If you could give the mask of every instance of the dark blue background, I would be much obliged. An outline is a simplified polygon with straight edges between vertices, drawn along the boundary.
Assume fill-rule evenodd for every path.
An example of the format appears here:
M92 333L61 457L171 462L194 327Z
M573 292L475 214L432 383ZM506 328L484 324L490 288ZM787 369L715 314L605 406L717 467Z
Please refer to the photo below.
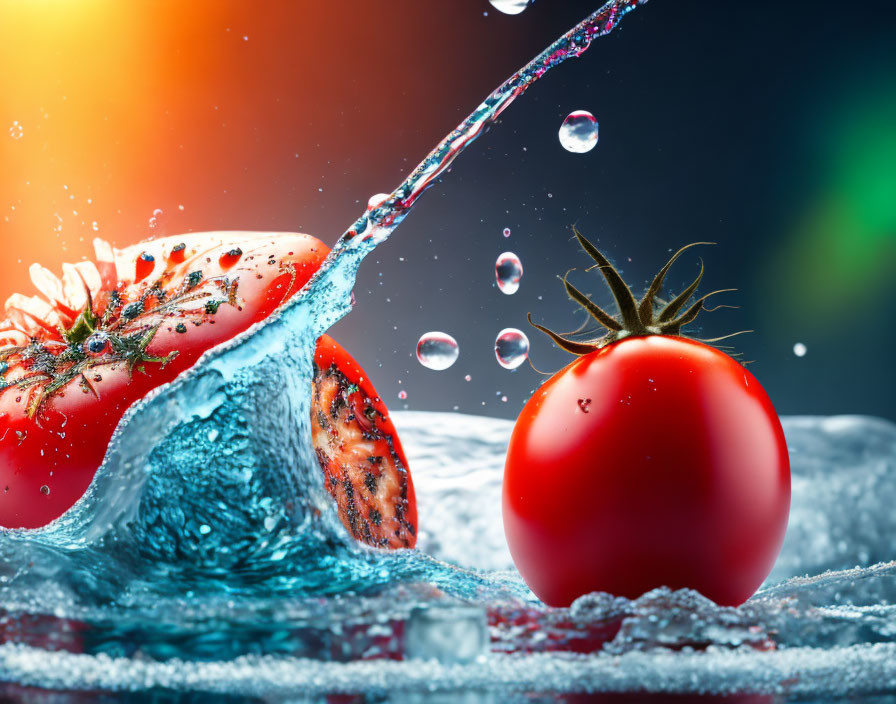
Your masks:
M358 307L332 331L362 362L391 407L515 416L541 378L526 365L511 373L496 364L492 347L499 328L524 329L532 341L532 359L540 369L557 370L570 359L525 323L526 312L560 330L572 330L583 321L555 276L588 263L570 237L573 223L603 248L639 293L672 250L697 239L719 243L685 255L668 279L676 289L693 279L702 255L708 268L701 291L737 287L724 301L742 308L703 314L693 332L708 337L747 328L756 332L734 339L781 414L867 413L896 418L892 303L896 257L896 198L881 198L894 183L895 164L879 161L896 136L896 11L892 2L825 2L757 3L653 0L627 17L620 30L598 41L586 55L553 71L507 111L499 124L456 161L451 173L423 198L414 214L362 265L356 289ZM470 74L439 76L393 91L394 133L374 136L394 157L360 177L370 193L391 189L427 150L502 79L597 6L595 2L541 0L516 18L499 14L483 0L451 0L453 52L480 54L482 68ZM587 155L568 154L558 144L557 131L565 115L578 108L592 111L600 122L600 143ZM439 373L420 367L413 354L418 337L429 329L447 332L460 341L461 357L451 369ZM494 287L494 259L507 248L521 256L525 272L519 293L506 297ZM440 124L415 124L415 105L445 102L447 94L456 106ZM612 300L595 273L576 272L572 279L604 306ZM851 208L835 222L828 215L840 203L877 189L876 202ZM307 207L300 218L306 230L325 237L322 207ZM422 33L414 62L444 61L430 56ZM501 36L499 53L482 41L491 31ZM444 12L446 3L427 3L421 12ZM793 355L797 341L809 348L805 358Z

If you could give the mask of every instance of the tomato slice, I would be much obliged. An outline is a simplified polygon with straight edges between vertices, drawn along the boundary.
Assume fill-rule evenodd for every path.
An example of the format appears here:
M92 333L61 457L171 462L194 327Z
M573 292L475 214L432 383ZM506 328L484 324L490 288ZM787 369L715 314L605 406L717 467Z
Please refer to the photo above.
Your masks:
M360 365L331 337L324 335L319 339L315 356L311 411L312 442L325 477L326 488L336 500L342 522L356 539L374 547L411 548L416 544L417 518L415 494L406 458L388 410Z

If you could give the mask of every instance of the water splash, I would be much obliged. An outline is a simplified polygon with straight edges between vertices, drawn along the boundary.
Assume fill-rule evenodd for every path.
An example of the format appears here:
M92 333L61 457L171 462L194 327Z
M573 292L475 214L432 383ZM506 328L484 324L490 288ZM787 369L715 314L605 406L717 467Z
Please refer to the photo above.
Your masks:
M387 238L408 214L419 197L446 171L457 156L495 122L507 107L547 72L570 58L580 56L588 49L595 38L606 35L618 26L624 16L648 0L611 0L575 26L497 88L420 163L402 184L383 201L363 214L341 237L319 274L322 279L331 265L347 251L361 258Z

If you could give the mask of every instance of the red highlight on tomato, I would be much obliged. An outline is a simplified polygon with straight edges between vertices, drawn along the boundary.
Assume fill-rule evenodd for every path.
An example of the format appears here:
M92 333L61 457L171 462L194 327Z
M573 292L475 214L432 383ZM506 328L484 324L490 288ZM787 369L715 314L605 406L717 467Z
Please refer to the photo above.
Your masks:
M685 309L701 278L660 309L656 300L667 270L685 248L679 251L660 272L641 301L636 301L618 273L595 247L577 232L581 245L594 258L619 303L620 319L613 318L565 280L566 291L609 331L604 337L588 342L572 341L537 324L555 343L579 357L539 388L519 414L508 449L503 488L503 515L506 534L515 564L534 593L551 606L566 606L584 593L599 591L634 598L655 587L692 588L722 605L738 605L750 597L769 574L783 541L791 503L789 459L781 424L768 396L754 376L732 357L703 342L681 336L681 328L695 319L708 295Z

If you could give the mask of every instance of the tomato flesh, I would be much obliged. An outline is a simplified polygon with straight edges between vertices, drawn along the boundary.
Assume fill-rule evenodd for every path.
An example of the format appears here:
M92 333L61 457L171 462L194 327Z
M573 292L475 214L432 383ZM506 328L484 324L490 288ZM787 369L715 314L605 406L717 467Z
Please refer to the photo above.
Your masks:
M385 406L363 370L353 358L328 335L319 338L315 356L315 376L313 384L311 409L312 441L324 475L325 486L336 501L342 522L355 538L374 547L411 548L416 544L417 517L414 490L403 449Z
M575 360L538 389L518 417L508 449L503 486L503 515L506 534L515 564L534 593L551 606L566 606L584 593L599 591L634 598L655 587L693 588L720 604L737 605L749 598L768 575L781 547L788 519L790 496L789 458L781 424L767 395L750 371L717 349L685 338L656 335L624 339Z

